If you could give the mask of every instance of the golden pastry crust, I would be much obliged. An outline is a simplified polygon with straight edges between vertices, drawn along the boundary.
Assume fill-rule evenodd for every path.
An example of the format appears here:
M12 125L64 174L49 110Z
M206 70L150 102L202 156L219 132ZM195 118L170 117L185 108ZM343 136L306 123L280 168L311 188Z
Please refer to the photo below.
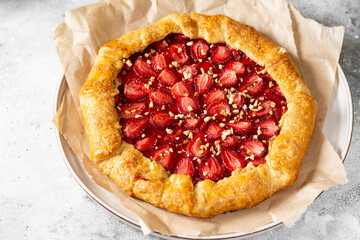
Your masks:
M255 31L252 27L238 23L230 18L220 15L209 16L198 14L182 14L174 13L147 27L129 33L105 45L101 48L89 75L80 92L80 101L87 135L90 145L91 158L96 165L122 188L127 194L173 212L195 217L208 218L215 216L219 213L251 207L270 197L277 192L291 185L297 178L301 162L311 138L317 111L317 105L295 66L286 51ZM250 163L244 168L232 172L231 176L216 182L209 180L205 180L194 186L190 177L186 175L170 174L158 163L147 158L133 146L121 140L118 115L115 108L114 97L118 92L115 83L115 79L123 66L122 59L127 58L134 53L144 50L148 45L164 38L171 33L181 33L193 39L202 38L211 43L223 42L235 49L240 50L260 65L264 66L268 72L278 84L287 101L288 110L283 116L280 122L281 131L279 135L269 142L269 149L266 158L266 163L255 167Z

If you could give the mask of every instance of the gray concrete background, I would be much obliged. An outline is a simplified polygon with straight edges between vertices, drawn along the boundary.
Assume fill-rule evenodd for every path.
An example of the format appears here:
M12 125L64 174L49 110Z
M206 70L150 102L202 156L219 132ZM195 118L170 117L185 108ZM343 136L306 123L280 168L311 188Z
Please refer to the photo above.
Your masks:
M82 0L62 1L10 1L0 0L0 156L0 239L156 239L151 236L144 237L141 232L124 224L117 218L91 199L76 183L65 166L57 148L52 121L53 101L57 85L62 72L53 41L53 33L57 25L63 20L65 11L74 8L95 2ZM308 1L292 0L290 1L306 18L311 18L327 26L345 25L346 31L340 61L350 86L354 105L354 127L352 143L344 164L348 175L349 183L331 188L320 196L291 228L281 226L247 239L255 240L280 239L360 239L360 180L359 176L360 166L359 156L360 152L359 130L360 118L359 114L360 100L360 0L314 0Z

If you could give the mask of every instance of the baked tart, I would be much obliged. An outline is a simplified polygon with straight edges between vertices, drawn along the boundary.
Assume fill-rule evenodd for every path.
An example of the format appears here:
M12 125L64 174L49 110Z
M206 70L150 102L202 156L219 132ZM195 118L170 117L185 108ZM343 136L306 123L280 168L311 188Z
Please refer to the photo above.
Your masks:
M302 160L311 138L318 106L286 51L261 35L252 28L221 15L183 14L174 13L149 26L129 33L101 47L87 80L80 91L80 100L92 161L129 195L170 211L194 217L209 218L221 213L251 207L270 197L277 192L288 187L296 180Z

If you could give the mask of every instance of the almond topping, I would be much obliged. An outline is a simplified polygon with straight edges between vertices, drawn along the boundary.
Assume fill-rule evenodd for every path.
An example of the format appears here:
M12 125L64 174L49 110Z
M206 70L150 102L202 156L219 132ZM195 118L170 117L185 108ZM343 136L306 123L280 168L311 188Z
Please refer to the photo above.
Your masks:
M190 130L186 130L182 133L187 136L188 136L190 132Z
M188 136L191 140L193 137L193 133L191 131Z
M177 61L173 61L171 64L175 67L180 67L179 63ZM181 49L180 47L179 49Z
M185 79L188 79L192 77L192 75L193 74L184 72L183 74Z
M132 66L132 62L129 60L127 60L126 63L128 66Z
M211 117L205 117L204 120L204 122L207 122L211 120Z

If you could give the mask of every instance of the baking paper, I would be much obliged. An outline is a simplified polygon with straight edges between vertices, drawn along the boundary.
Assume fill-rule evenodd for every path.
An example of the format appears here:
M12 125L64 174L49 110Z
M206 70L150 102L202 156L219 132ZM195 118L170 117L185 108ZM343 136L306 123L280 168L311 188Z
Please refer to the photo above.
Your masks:
M65 21L59 25L55 32L55 42L69 89L65 92L63 102L54 119L54 123L77 155L82 159L85 168L96 183L115 194L123 205L137 215L144 234L154 231L172 235L198 235L205 236L237 232L251 232L258 228L277 220L284 222L287 226L291 226L322 191L332 186L347 182L346 173L339 157L324 136L321 129L326 115L326 110L330 99L344 32L344 27L326 27L312 20L303 18L295 8L285 1L277 0L220 0L164 1L132 0L128 1L105 1L66 12ZM252 208L221 214L211 219L200 219L179 215L153 206L147 203L127 196L115 183L96 168L89 158L89 150L83 125L78 97L79 90L85 81L100 47L104 44L128 32L151 24L173 12L215 14L222 14L254 27L262 34L287 50L297 66L319 105L319 112L310 146L303 160L298 179L292 186Z

